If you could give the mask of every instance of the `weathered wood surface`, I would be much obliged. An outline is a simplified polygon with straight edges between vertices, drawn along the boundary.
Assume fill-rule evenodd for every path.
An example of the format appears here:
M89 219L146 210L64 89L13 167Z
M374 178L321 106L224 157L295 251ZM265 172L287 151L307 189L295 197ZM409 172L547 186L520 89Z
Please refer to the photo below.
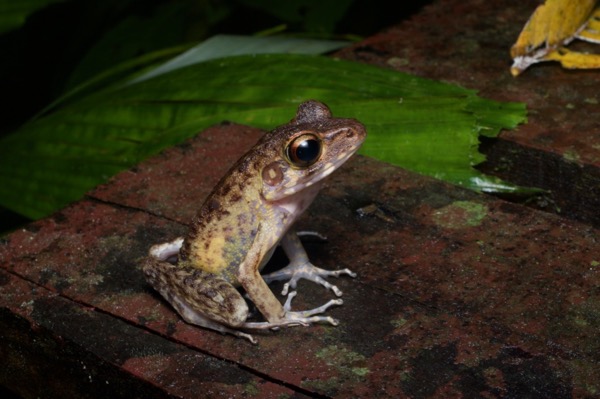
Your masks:
M344 292L344 305L330 312L342 321L339 327L292 328L259 336L260 345L186 325L145 283L137 263L151 244L182 234L194 211L189 198L202 198L222 173L261 133L233 125L213 128L191 142L175 148L102 186L82 201L5 238L0 249L4 278L2 288L3 325L10 324L14 333L3 339L11 349L14 384L32 369L37 371L19 391L31 395L47 378L46 369L61 370L66 382L55 387L101 396L112 390L132 394L119 384L175 396L192 397L201 394L265 396L292 395L425 397L431 395L510 395L521 392L535 392L553 397L584 396L596 390L600 343L597 338L598 292L600 277L598 231L592 227L457 188L361 157L354 158L335 175L299 225L328 234L328 243L308 243L313 262L326 267L350 267L360 275L356 280L341 278L336 282ZM332 295L309 283L302 283L295 306L301 308L325 302ZM356 210L374 204L376 211L360 217Z
M343 291L345 304L329 312L341 321L339 327L313 326L257 335L259 345L187 325L145 283L138 264L150 245L181 235L194 212L222 174L262 133L239 125L221 125L118 176L69 207L0 240L0 331L3 366L0 383L25 397L413 397L600 397L600 239L592 214L598 186L590 186L581 210L563 209L569 218L477 194L362 157L353 158L334 175L301 222L299 227L326 233L329 242L307 242L308 252L315 264L328 268L349 267L358 273L358 279L341 278L334 281ZM556 169L547 170L547 161L530 168L531 183L571 166L593 181L598 172L598 121L592 117L599 86L595 72L568 72L555 65L535 67L516 80L509 75L507 51L535 1L444 1L435 2L412 20L342 53L345 57L361 59L481 89L483 95L498 99L527 101L531 121L515 131L503 133L501 143L533 162L530 154L540 154L540 159L555 159ZM326 302L332 295L314 284L301 282L295 308L305 308ZM561 183L581 195L576 181ZM282 256L275 256L273 267L286 263Z

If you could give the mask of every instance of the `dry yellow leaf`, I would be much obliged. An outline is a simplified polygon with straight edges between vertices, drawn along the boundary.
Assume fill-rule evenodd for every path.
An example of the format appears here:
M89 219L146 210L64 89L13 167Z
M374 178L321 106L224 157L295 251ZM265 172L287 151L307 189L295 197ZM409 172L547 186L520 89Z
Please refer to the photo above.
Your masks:
M600 9L594 9L598 0L546 0L544 4L538 6L523 29L516 42L511 49L511 55L514 61L510 72L515 76L519 74L532 64L544 61L559 61L564 68L600 68L600 56L593 54L578 53L567 50L564 46L568 45L572 40L577 39L600 43Z
M600 43L600 8L596 8L588 20L588 21L583 30L576 35L577 38L583 40L594 43Z
M589 54L571 51L563 47L556 50L548 54L544 59L545 60L559 61L564 68L571 69L591 69L600 68L600 54Z

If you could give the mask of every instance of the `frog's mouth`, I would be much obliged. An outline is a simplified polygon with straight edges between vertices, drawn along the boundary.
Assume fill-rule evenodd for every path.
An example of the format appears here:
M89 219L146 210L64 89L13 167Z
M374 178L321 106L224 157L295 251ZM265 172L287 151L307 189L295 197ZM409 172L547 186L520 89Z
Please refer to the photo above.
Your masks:
M355 145L351 148L340 155L332 161L328 162L324 164L319 164L314 170L310 170L312 168L309 168L309 179L308 185L313 184L325 178L335 171L351 157L358 149L362 143L360 143Z

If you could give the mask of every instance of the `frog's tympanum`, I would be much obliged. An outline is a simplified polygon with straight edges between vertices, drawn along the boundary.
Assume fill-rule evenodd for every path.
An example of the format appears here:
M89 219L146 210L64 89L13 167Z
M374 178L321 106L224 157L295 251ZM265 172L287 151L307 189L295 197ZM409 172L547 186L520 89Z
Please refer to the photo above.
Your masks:
M332 306L342 304L341 299L335 299L315 309L303 311L291 311L291 300L296 293L291 291L283 307L266 284L275 280L289 280L284 286L284 295L301 279L311 280L331 290L339 297L342 293L338 288L326 281L323 277L344 275L356 276L349 270L327 271L316 267L310 263L296 232L290 229L294 222L307 208L320 190L323 180L355 153L366 137L365 126L353 119L334 118L326 105L316 101L308 101L301 104L294 119L268 133L229 170L207 198L193 221L187 237L153 246L143 265L143 270L149 283L176 309L183 319L192 324L246 338L255 343L254 337L240 330L250 331L323 322L336 325L337 321L328 316L315 316ZM269 275L261 276L260 271L279 243L290 261L288 266ZM248 305L236 287L241 285L266 321L248 322Z

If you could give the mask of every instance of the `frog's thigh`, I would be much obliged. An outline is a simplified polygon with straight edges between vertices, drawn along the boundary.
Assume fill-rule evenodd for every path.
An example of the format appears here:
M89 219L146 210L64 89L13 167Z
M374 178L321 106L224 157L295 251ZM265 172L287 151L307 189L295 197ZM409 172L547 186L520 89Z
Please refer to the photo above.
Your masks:
M147 281L171 304L184 319L190 323L211 328L205 320L209 320L215 323L235 328L242 325L246 321L248 314L248 307L245 301L236 288L223 278L217 275L200 270L189 266L175 265L155 259L151 259L143 265Z
M171 303L173 306L185 321L191 324L210 329L224 333L230 333L236 335L236 331L222 324L211 319L194 309L184 300L177 296L173 296Z
M213 287L207 286L202 289L189 293L182 294L178 293L172 293L170 302L176 309L183 319L192 324L212 328L219 331L226 331L212 326L213 323L218 326L241 327L246 320L248 315L248 307L245 301L237 290L227 282L223 280L223 284L218 287ZM203 284L198 281L199 285Z

